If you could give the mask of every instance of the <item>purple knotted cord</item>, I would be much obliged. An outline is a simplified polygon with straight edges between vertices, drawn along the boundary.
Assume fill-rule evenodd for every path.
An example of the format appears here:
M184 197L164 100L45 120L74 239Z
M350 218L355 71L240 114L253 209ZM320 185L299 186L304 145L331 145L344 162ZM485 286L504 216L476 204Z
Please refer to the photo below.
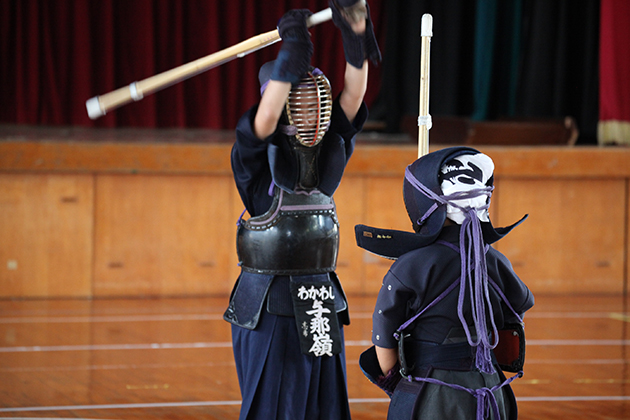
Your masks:
M480 222L476 214L476 209L469 208L464 210L466 217L462 224L460 232L460 242L461 268L462 276L466 276L469 281L460 281L460 291L458 301L458 316L464 328L468 341L472 346L477 348L476 355L476 366L485 373L494 373L491 350L498 345L498 330L493 316L488 284L488 277L485 254ZM473 321L477 332L477 340L473 340L470 331L463 314L463 306L466 284L467 282L471 299L471 308ZM493 342L490 342L487 323L488 313L491 322ZM466 247L466 259L461 251Z
M288 136L295 136L298 132L298 130L296 126L292 125L278 124L279 128L279 131Z
M240 215L237 221L236 225L239 226L241 225L242 219L244 215L247 210L245 208Z
M275 183L272 178L272 180L268 189L268 196L273 196Z
M458 301L458 316L466 334L469 345L476 348L476 367L487 374L495 371L492 361L491 349L495 348L498 343L498 331L493 317L488 284L488 278L483 238L481 228L481 223L477 215L478 210L488 209L490 199L485 206L474 208L469 207L465 208L454 203L455 200L472 198L482 195L492 196L493 187L486 187L445 195L436 194L416 179L407 166L405 173L405 179L416 189L435 202L431 207L417 222L421 224L439 207L438 203L444 205L450 205L462 211L465 217L460 230L459 247L461 263L461 277ZM477 334L477 339L473 340L471 332L463 313L463 304L467 288L471 298L471 311L473 323ZM492 334L488 336L488 313L491 322ZM493 336L493 343L489 338Z
M464 391L475 397L477 401L476 420L481 420L489 418L490 410L492 410L494 419L501 419L497 401L493 392L509 384L517 378L522 376L523 372L520 372L501 383L491 388L484 387L477 389L472 389L456 384L451 384L432 378L412 377L411 375L405 378L410 381L420 381L438 385L447 386L453 389Z
M273 193L275 184L273 180L273 178L268 189L268 194L269 196L273 196ZM247 209L244 209L238 219L236 225L239 226L241 225L242 219Z

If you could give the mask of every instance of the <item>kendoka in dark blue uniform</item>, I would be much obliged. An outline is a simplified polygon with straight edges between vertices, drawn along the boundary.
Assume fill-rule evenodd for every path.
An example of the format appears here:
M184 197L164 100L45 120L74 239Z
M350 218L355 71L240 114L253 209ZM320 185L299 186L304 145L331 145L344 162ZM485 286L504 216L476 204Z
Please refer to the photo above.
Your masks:
M237 249L242 270L232 292L224 318L231 323L234 354L242 397L240 419L350 419L347 395L343 325L349 323L347 303L340 283L334 272L338 252L339 230L333 197L354 148L355 137L367 119L367 109L362 99L367 85L367 58L378 61L380 57L366 5L361 2L346 0L331 5L334 22L342 31L347 64L343 91L333 101L328 81L322 73L309 65L313 49L305 20L311 13L306 10L294 10L283 16L278 26L283 43L276 60L263 66L259 74L262 96L260 103L249 110L238 122L236 142L232 150L232 166L236 184L250 219L240 219L237 236Z
M514 377L506 379L493 352L498 344L499 331L507 325L522 323L522 316L534 303L533 295L514 272L508 259L490 246L516 226L495 229L490 222L488 209L493 188L493 162L489 157L472 148L457 147L444 149L428 154L407 167L403 189L406 208L414 226L415 233L371 228L361 225L355 227L359 245L377 254L396 260L384 278L373 313L373 347L362 354L360 364L367 376L391 396L388 419L515 419L517 415L516 402L509 384Z

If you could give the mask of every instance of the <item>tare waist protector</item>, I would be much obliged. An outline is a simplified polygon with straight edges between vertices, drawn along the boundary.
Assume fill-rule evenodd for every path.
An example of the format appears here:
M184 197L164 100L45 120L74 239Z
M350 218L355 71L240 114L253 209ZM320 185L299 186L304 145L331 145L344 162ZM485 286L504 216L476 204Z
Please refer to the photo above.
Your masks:
M237 251L240 264L243 270L256 273L283 275L294 275L333 272L336 266L339 243L339 227L333 199L317 191L289 193L277 188L271 207L265 214L240 221L237 233Z

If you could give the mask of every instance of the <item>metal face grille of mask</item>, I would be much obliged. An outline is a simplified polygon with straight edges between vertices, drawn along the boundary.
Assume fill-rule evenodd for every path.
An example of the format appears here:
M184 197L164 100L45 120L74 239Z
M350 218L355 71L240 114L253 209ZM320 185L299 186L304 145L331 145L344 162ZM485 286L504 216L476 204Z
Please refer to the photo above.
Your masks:
M293 86L287 99L286 106L286 111L290 124L294 126L297 130L296 138L300 144L309 147L317 145L322 139L329 127L330 123L332 108L332 96L330 84L327 79L323 74L315 75L308 73L297 85Z

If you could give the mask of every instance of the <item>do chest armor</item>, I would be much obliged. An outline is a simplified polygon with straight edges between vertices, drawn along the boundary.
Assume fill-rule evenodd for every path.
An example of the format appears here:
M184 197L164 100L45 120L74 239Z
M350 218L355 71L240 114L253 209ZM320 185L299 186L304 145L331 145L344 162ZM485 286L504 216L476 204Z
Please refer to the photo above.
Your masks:
M339 226L333 199L315 190L308 192L297 192L290 195L277 187L271 208L265 214L240 222L237 234L237 251L241 267L245 271L263 274L292 275L323 273L335 271L339 242Z

